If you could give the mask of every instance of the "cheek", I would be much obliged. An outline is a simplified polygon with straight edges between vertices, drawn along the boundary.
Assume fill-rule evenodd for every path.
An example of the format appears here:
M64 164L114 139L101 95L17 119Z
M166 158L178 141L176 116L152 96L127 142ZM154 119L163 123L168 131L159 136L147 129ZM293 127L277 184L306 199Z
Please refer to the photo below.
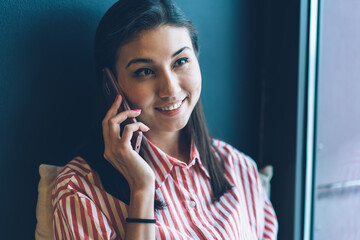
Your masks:
M201 91L201 82L202 82L200 70L197 64L187 75L187 76L184 81L184 88L190 92L191 92L196 95L199 95Z
M132 109L145 109L151 102L152 104L153 95L154 95L152 91L149 91L150 88L134 86L132 86L126 93L128 97L128 101Z

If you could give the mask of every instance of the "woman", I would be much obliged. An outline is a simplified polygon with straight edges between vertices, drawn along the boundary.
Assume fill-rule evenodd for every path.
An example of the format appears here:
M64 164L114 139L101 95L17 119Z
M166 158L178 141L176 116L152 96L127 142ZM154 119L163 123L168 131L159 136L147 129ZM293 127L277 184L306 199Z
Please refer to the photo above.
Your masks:
M58 177L53 194L54 218L54 231L57 239L236 239L275 239L277 232L277 220L271 204L266 197L259 180L255 163L248 157L227 144L218 140L211 139L206 128L200 100L201 84L201 75L197 56L199 52L196 30L190 20L169 0L123 0L114 4L103 17L97 29L95 40L95 59L98 82L98 116L89 140L79 151L79 156L70 161ZM106 105L101 86L104 68L110 68L125 96L118 95L110 108ZM131 139L135 131L142 131L144 135L139 154L132 149ZM133 110L118 112L121 102L126 98ZM126 118L135 117L139 122L128 124L120 130L120 125Z

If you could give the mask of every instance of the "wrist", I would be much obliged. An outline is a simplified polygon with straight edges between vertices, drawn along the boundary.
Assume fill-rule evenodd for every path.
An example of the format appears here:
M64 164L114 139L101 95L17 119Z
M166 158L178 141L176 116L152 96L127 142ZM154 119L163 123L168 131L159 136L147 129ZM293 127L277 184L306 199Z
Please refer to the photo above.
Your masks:
M154 192L155 188L155 176L153 179L144 181L135 181L129 182L129 186L131 191L131 193L146 194L150 192Z
M154 187L150 188L132 190L130 196L130 202L128 216L130 218L140 218L153 219L154 217L154 207L155 191Z
M143 201L148 200L153 200L155 195L155 185L151 184L150 184L145 187L131 188L130 199L130 200L134 200L139 199Z

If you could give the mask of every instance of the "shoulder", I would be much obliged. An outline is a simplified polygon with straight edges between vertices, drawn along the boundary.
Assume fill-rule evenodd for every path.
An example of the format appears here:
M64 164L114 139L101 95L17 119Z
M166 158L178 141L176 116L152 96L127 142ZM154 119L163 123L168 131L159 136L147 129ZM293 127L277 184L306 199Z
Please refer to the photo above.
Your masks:
M98 177L96 173L92 170L87 162L83 158L79 157L75 157L66 165L58 175L55 181L54 187L52 193L53 201L59 200L75 193L79 193L84 192L91 186L96 186L100 187L101 185Z
M231 145L221 140L215 139L213 139L212 143L215 148L225 162L226 165L240 165L245 168L256 168L257 170L257 166L255 162L251 157L240 151Z
M64 167L57 177L56 182L56 183L61 182L68 180L74 176L83 177L83 178L94 172L90 167L89 165L83 158L79 157L75 157Z
M221 159L224 163L225 170L225 174L229 179L229 180L235 184L241 184L245 183L253 187L257 188L259 176L257 165L253 159L249 156L235 148L229 144L223 141L217 139L213 139L213 146L217 149L217 153L221 155Z

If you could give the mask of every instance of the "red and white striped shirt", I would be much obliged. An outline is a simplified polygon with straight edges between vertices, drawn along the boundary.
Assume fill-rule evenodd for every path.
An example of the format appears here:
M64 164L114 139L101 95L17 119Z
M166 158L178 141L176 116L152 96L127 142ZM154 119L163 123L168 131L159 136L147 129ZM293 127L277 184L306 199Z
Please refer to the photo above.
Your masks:
M155 190L157 198L166 203L165 209L155 211L156 225L156 239L227 239L231 240L240 239L276 239L278 228L277 219L274 210L263 189L258 174L256 165L252 159L222 141L214 140L214 143L225 162L225 176L234 187L222 196L219 201L212 203L211 198L211 190L208 172L202 164L196 147L192 143L191 160L188 164L171 157L149 142L145 141L148 146L144 157L154 171L156 176ZM57 178L53 194L53 226L56 239L123 239L129 206L106 192L102 186L99 177L81 157L76 157L66 165Z

